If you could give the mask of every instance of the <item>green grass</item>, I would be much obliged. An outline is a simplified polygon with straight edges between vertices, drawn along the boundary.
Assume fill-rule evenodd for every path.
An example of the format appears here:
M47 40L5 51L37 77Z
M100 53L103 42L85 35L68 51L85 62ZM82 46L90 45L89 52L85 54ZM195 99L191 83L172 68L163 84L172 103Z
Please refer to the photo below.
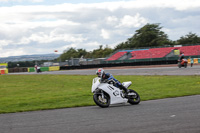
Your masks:
M93 101L91 90L92 80L96 75L86 75L82 76L74 75L0 75L0 113L20 112L25 111L42 110L49 109L62 108L83 106L87 106L96 105ZM163 98L184 96L200 94L200 76L114 76L122 82L127 81L132 81L133 83L130 89L136 90L140 95L142 100L162 99Z

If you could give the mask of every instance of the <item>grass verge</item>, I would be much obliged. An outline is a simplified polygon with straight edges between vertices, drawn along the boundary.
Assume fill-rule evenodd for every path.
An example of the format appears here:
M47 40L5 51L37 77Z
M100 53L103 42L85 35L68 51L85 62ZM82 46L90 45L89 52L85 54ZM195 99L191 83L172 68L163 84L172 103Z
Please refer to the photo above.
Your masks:
M94 104L91 91L92 79L96 76L94 75L47 75L0 75L0 113L6 113L39 110L62 108L72 107L87 106L96 105ZM140 95L142 101L149 100L167 98L172 97L176 97L192 95L200 95L200 76L115 76L120 82L129 81L134 82L130 88L136 90Z

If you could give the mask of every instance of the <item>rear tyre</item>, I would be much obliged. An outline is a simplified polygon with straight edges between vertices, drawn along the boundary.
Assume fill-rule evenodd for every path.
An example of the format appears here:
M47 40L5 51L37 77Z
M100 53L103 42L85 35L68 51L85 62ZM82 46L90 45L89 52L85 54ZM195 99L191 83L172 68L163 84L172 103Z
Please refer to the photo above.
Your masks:
M110 103L110 98L108 94L106 93L104 93L104 98L102 98L102 94L98 93L99 94L94 94L93 97L94 102L99 106L103 108L109 107Z
M129 92L130 94L132 92L136 94L134 95L132 95L128 97L128 102L133 105L141 103L140 102L140 98L139 94L135 91L130 89Z

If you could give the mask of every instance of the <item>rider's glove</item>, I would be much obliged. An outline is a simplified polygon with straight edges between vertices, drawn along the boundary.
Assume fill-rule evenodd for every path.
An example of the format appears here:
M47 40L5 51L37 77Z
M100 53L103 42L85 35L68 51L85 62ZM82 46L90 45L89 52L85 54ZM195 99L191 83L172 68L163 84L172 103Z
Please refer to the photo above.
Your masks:
M108 81L109 80L106 79L102 80L102 83L107 83Z

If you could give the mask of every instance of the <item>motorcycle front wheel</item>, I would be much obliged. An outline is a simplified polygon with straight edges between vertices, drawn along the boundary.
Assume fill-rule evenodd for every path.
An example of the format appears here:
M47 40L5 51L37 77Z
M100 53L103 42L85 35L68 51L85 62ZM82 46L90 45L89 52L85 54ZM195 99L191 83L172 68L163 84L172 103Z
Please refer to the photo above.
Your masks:
M103 108L109 107L110 103L110 98L108 94L104 93L104 96L101 95L103 94L97 93L99 94L94 94L93 97L94 102L99 106Z
M187 63L184 63L184 67L187 68Z
M178 67L181 68L181 64L179 63L178 62Z
M129 92L130 94L132 92L136 94L134 95L132 95L128 97L128 102L133 105L141 103L140 102L140 98L139 94L135 91L130 89Z

